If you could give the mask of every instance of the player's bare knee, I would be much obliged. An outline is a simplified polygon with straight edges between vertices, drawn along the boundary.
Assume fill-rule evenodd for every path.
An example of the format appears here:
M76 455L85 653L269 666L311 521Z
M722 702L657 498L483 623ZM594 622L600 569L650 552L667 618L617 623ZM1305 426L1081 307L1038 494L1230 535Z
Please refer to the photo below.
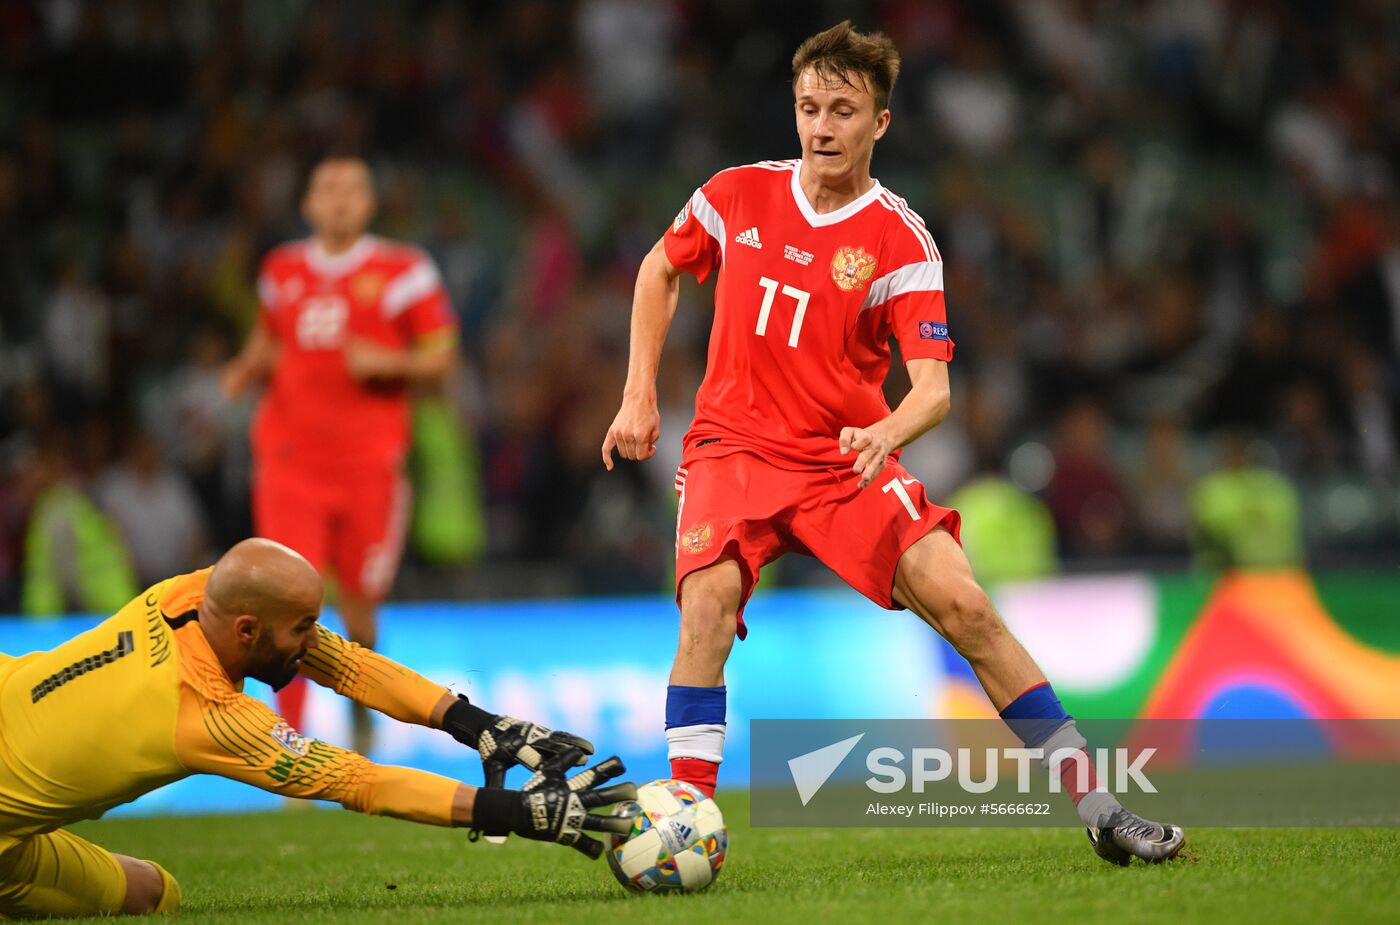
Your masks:
M706 594L700 594L683 604L681 616L681 643L704 649L727 647L734 634L737 623L737 608L726 607L722 597Z
M127 888L122 908L123 913L138 915L150 914L160 910L166 889L165 880L156 866L150 862L117 854L117 859L126 876Z
M741 590L738 579L737 568L726 568L727 562L688 576L682 585L681 616L682 645L688 643L704 648L726 647L731 643L736 628L738 607Z
M975 659L988 653L995 647L996 641L1005 631L1005 627L986 593L974 583L969 582L954 590L947 597L938 615L938 628L959 653L970 659Z
M732 560L724 560L716 564L690 574L682 581L681 594L681 606L683 613L688 608L722 613L737 614L742 588L742 577L737 563Z

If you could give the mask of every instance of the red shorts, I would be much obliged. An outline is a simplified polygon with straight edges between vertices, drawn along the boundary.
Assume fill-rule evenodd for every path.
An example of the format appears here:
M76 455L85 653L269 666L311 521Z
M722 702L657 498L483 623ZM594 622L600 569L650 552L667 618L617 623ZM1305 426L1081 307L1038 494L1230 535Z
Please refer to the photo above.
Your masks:
M305 556L319 571L332 568L341 587L372 600L381 600L388 593L398 566L408 522L410 495L408 481L396 466L372 467L327 473L276 465L257 465L252 482L254 527L258 535L283 543Z
M903 609L892 599L895 572L902 554L919 539L940 525L959 538L960 514L928 502L923 486L893 459L866 489L858 488L859 478L847 467L792 470L775 467L755 454L739 451L728 455L685 460L677 471L676 488L679 495L676 547L676 590L678 603L684 577L728 557L739 564L743 584L737 635L747 636L741 612L759 578L761 568L789 551L815 556L853 588L885 609Z

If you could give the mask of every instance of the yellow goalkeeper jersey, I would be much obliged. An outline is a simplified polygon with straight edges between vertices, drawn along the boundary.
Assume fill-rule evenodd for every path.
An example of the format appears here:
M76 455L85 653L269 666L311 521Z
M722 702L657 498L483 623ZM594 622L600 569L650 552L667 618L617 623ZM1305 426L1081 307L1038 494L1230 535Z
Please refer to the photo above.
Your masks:
M448 825L458 781L420 771L375 764L354 752L300 735L266 705L241 691L216 658L197 619L210 568L157 583L101 624L52 650L15 657L0 655L0 854L13 841L100 814L163 785L195 773L221 774L285 796L331 800L357 811ZM446 689L383 657L318 626L319 644L302 659L302 675L400 721L425 725Z

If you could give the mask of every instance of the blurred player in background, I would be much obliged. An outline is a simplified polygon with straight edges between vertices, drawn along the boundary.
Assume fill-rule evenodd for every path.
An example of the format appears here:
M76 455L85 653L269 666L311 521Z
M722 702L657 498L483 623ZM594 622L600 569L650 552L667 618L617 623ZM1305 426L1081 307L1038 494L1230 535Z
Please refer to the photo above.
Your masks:
M358 157L330 157L314 167L301 208L313 236L277 247L264 259L258 281L260 316L244 348L224 371L224 394L233 398L271 376L252 427L254 532L293 547L322 571L334 571L338 606L351 640L372 648L376 642L376 607L392 587L410 514L409 486L402 468L410 444L409 401L412 387L438 384L453 366L458 329L436 267L421 250L366 234L377 205L370 170ZM279 694L279 707L295 727L301 725L306 686L298 682ZM371 750L370 715L358 707L354 712L354 745L362 753Z
M293 798L333 800L354 811L569 844L595 859L603 848L583 830L626 832L631 821L588 814L587 809L636 796L631 784L593 789L625 770L615 757L566 779L565 772L593 751L587 740L488 712L394 662L319 626L324 584L305 558L278 543L256 538L235 545L213 568L160 581L107 620L54 650L0 658L0 918L174 911L180 905L180 884L157 863L111 853L61 828L99 815L152 790L195 773L218 774ZM242 692L245 677L257 678L277 689L302 675L400 721L442 730L480 753L487 772L519 763L537 771L520 790L484 789L415 769L377 765L351 751L305 737L268 707Z
M650 459L660 435L655 383L662 346L676 307L679 275L718 276L708 362L676 480L679 504L676 544L680 639L667 694L666 723L673 776L713 793L725 741L726 703L723 669L736 635L747 635L742 612L763 567L790 550L816 556L863 595L888 609L911 609L949 640L973 667L988 696L1017 735L1031 747L1073 749L1086 762L1085 743L1036 663L1009 631L974 578L958 540L959 514L929 502L922 485L898 463L898 450L941 422L951 409L948 364L954 353L945 311L942 259L921 217L870 175L873 147L889 128L888 99L898 73L899 55L888 37L856 33L847 21L805 41L793 59L793 88L801 157L723 170L696 191L643 262L635 289L628 374L622 404L602 446L604 462L611 469L614 448L627 460ZM1059 766L1097 852L1122 865L1133 855L1157 862L1176 855L1185 837L1177 827L1147 822L1123 809L1111 795L1077 779L1075 759ZM890 337L897 339L913 388L892 412L881 392L891 361Z

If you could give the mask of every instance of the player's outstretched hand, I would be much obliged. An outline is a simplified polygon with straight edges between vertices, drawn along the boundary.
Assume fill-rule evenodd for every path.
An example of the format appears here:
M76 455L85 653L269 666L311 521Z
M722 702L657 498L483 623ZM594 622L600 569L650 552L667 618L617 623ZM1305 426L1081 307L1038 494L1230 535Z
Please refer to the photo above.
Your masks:
M592 859L599 857L603 849L602 842L583 833L590 831L625 835L630 830L631 820L625 817L592 814L589 810L637 797L634 783L626 782L606 787L600 785L624 773L626 767L616 755L567 778L567 770L585 758L581 750L569 749L544 764L520 791L498 791L482 789L477 791L474 824L488 835L501 835L511 832L525 838L569 845Z
M867 428L847 427L842 428L838 440L840 453L844 455L856 450L858 455L852 467L853 472L860 477L859 488L865 488L874 480L884 468L887 458L897 447L892 439L877 426Z
M364 338L351 338L344 344L343 357L347 371L356 382L364 383L379 380L391 380L401 378L405 372L405 352Z
M506 769L518 763L531 770L538 770L547 762L559 759L566 752L577 752L577 757L573 764L581 766L594 751L594 746L588 740L564 731L557 731L526 721L507 716L500 716L481 733L478 746L486 773L488 786L500 786ZM499 770L501 780L492 784L493 771Z
M254 365L241 359L234 359L226 364L220 372L220 390L223 397L227 400L236 400L253 387L259 378L258 371Z
M499 788L504 785L506 771L517 763L531 770L539 770L545 762L557 759L567 753L576 754L573 764L581 765L595 751L592 742L567 732L556 731L534 723L512 717L491 714L470 703L465 697L459 695L458 700L443 715L443 728L461 743L478 751L482 759L486 786Z
M613 452L615 448L623 459L639 461L649 459L654 455L660 434L660 416L655 397L649 399L625 397L623 403L605 437L602 447L602 457L605 466L610 472L614 467Z

